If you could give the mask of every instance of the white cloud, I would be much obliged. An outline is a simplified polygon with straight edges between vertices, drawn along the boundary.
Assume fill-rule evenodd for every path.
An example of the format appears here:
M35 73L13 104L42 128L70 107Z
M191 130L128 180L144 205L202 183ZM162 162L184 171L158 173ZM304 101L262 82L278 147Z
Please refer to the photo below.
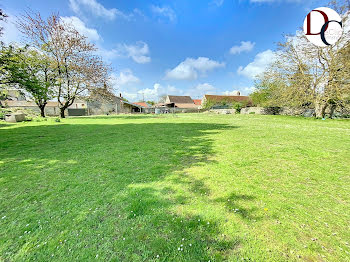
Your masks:
M141 82L139 78L135 76L131 70L129 69L125 69L117 74L113 73L111 74L109 83L113 88L116 93L121 93L123 97L125 97L130 100L134 100L138 97L137 90L137 85Z
M243 89L244 93L248 95L254 92L255 90L256 92L256 88L253 86L251 87L246 87Z
M215 89L214 86L208 83L203 83L205 84L198 84L195 88L196 90L205 92L209 91L213 91Z
M182 90L179 90L175 87L170 85L166 86L163 86L159 83L155 83L152 89L150 88L143 89L138 91L138 97L144 98L145 100L149 100L158 101L158 100L161 95L165 95L174 94L178 95L183 93Z
M171 8L167 6L162 7L153 5L151 5L151 11L156 15L158 15L166 18L171 22L176 22L177 18L174 10Z
M233 91L225 91L221 93L224 95L231 96L235 96L239 94L237 93L241 91L235 90Z
M124 69L118 74L120 75L112 74L111 78L111 82L113 86L118 88L132 85L140 83L140 79L134 75L132 71L129 69Z
M105 60L110 61L116 58L129 58L133 59L136 63L143 64L151 62L151 58L149 55L150 52L147 43L140 41L133 44L118 44L116 48L110 49L99 48L99 53Z
M124 98L126 98L132 102L136 100L137 100L138 94L136 93L131 93L127 91L121 90L120 92Z
M164 86L159 83L155 83L152 88L146 88L140 89L136 88L131 84L128 86L127 84L123 85L120 85L120 81L122 77L115 75L113 77L112 75L111 83L114 88L117 92L118 94L121 93L123 97L135 102L135 101L148 100L156 101L157 102L162 95L171 95L169 94L178 95L182 95L183 91L178 89L174 86L169 85L165 86ZM138 80L137 83L139 82Z
M216 88L212 85L208 83L202 83L195 86L186 90L184 94L187 95L191 96L193 99L197 99L202 97L206 94L215 94L216 92Z
M130 57L136 62L142 64L147 63L151 61L151 58L147 55L149 55L149 48L147 44L148 43L143 42L139 41L141 42L138 42L134 45L128 45L124 44L123 47L124 48L126 52L128 57Z
M90 28L87 27L84 22L79 19L79 18L75 16L70 16L72 17L61 17L61 20L65 23L70 24L81 34L85 36L91 41L97 41L101 39L101 38L96 29Z
M197 79L198 75L198 73L204 74L209 71L211 71L217 68L224 67L225 67L225 63L221 63L210 59L206 57L200 57L196 59L190 58L186 58L186 60L182 62L177 66L173 69L166 72L166 74L165 78L169 79L184 80L192 80Z
M240 95L248 95L256 90L257 89L253 86L254 87L241 87L236 90L230 91L225 91L221 93L224 95L235 96L239 95L240 92Z
M236 46L231 47L230 52L232 54L240 54L242 52L248 52L252 50L254 47L255 45L256 44L249 41L241 41L241 44Z
M141 95L145 100L158 100L158 96L161 88L161 85L157 83L156 83L152 89L150 88L143 89L138 91L137 93Z
M132 58L136 63L143 64L148 63L152 60L149 56L149 48L147 44L147 43L141 41L137 42L137 43L129 45L125 44L121 44L116 47L118 48L109 51L110 55L112 55L115 57L127 57Z
M106 18L110 20L114 20L116 18L130 19L130 15L126 15L121 11L115 8L108 9L106 8L96 0L69 0L70 6L70 7L75 13L80 14L81 14L83 10L89 11L93 15Z
M245 67L241 66L238 68L237 72L239 75L243 75L249 78L254 78L260 74L263 73L270 63L272 63L275 59L275 53L271 50L266 50L266 51L259 53L255 56L254 61L250 63L246 66Z

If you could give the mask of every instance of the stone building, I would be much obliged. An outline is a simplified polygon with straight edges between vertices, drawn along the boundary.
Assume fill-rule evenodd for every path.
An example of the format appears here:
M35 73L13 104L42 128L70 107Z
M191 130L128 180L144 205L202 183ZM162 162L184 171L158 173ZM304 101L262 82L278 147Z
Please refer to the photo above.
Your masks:
M198 111L199 107L199 105L195 104L193 100L190 96L178 96L168 95L166 98L165 103L164 103L167 107L172 109L176 111L177 112L194 112Z
M95 95L91 97L84 99L76 99L72 105L65 111L65 116L73 116L96 115L106 115L111 114L130 113L143 112L143 107L140 105L131 103L125 100L121 95L118 97L111 93L103 95ZM0 106L10 108L29 109L40 114L40 110L36 103L32 101L20 100L2 100ZM48 116L59 116L60 112L59 105L57 101L48 101L45 107L45 114Z

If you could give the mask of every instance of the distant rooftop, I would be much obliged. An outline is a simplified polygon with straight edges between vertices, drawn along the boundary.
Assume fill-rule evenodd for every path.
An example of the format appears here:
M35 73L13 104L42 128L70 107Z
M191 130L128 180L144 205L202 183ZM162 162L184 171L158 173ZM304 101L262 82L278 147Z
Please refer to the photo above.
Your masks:
M170 103L173 103L178 104L176 103L185 104L194 104L194 103L191 97L189 96L178 96L168 95L168 96Z
M193 101L195 104L196 105L201 105L202 104L202 100L200 99L193 99Z
M205 99L208 100L215 102L224 102L222 101L229 102L251 102L251 98L248 96L235 96L217 95L204 95Z
M132 103L146 108L151 107L145 102L134 102Z

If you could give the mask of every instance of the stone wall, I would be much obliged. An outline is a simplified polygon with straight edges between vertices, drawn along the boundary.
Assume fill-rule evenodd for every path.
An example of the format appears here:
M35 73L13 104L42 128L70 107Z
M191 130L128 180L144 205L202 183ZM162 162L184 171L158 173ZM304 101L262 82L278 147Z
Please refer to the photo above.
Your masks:
M249 107L245 108L242 108L241 113L242 114L251 114L272 115L284 115L297 116L312 117L314 114L314 109L297 108L293 108L283 107L284 108L276 107Z
M265 111L266 110L262 107L245 107L247 108L242 108L240 113L243 114L266 114Z
M50 116L58 116L60 115L60 111L58 107L50 107L46 106L45 109L45 115ZM20 109L26 110L28 109L34 111L36 113L40 114L40 110L38 106L23 106L19 107L15 107L18 108L22 108Z
M210 113L221 114L235 114L236 112L236 110L234 109L213 109L209 110Z

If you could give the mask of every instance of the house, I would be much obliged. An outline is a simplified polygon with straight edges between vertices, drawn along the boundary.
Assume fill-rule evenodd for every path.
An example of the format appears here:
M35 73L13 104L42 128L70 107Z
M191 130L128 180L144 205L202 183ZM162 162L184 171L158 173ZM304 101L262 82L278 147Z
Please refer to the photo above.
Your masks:
M138 105L142 107L147 108L152 107L145 102L133 102L133 104Z
M65 114L69 116L99 115L127 113L143 112L143 107L140 105L131 103L127 101L120 95L119 97L110 92L106 92L103 94L91 94L91 96L83 99L75 99L74 103L66 110ZM34 111L40 113L40 110L36 103L32 101L20 100L1 100L1 106L5 107L14 108L29 109ZM48 116L59 116L60 114L59 103L56 101L48 101L45 107L45 114Z
M3 101L2 102L2 106L12 108L17 108L25 110L28 109L38 113L40 113L40 110L36 103L32 101L20 100L5 100ZM48 101L45 107L45 114L48 116L57 116L60 114L59 103L56 101ZM82 108L85 113L85 108L87 107L86 102L81 100L78 100L72 104L68 109L68 112L65 114L72 115L76 115L75 111L82 110Z
M145 102L133 102L133 104L140 106L141 106L141 112L146 113L154 113L155 109L154 111L154 107L153 107L149 104Z
M142 106L137 104L132 103L123 98L120 93L118 97L111 92L106 91L104 94L92 94L87 101L88 115L97 115L112 114L129 113L133 113L142 112Z
M190 109L194 110L198 109L198 105L196 105L190 96L177 96L169 95L166 97L165 104L170 108L185 109Z
M234 104L237 103L241 103L246 105L249 106L252 104L252 99L248 96L243 96L239 95L235 96L223 95L204 95L203 99L202 100L202 104L203 106L207 105L211 108L228 108Z
M193 99L193 103L194 101L195 105L200 106L202 105L202 100L200 99Z

